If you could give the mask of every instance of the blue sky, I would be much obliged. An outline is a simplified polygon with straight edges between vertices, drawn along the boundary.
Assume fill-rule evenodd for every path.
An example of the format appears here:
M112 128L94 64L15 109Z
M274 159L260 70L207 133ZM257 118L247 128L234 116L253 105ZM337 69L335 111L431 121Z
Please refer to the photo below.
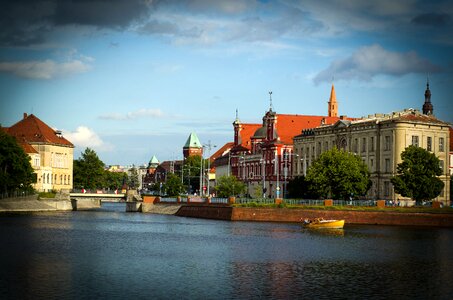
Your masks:
M451 1L356 1L217 1L197 0L175 1L21 1L3 3L0 15L0 122L2 126L10 126L21 119L24 112L33 113L54 128L62 130L65 136L76 145L75 158L87 147L93 148L106 164L144 164L155 154L160 161L182 159L182 147L191 132L196 132L202 143L220 146L233 139L232 123L238 108L240 121L258 123L269 106L268 91L273 90L273 108L279 113L325 115L332 81L335 85L340 114L355 117L376 113L387 113L408 108L422 109L428 74L435 115L442 120L452 123L453 61L453 6Z

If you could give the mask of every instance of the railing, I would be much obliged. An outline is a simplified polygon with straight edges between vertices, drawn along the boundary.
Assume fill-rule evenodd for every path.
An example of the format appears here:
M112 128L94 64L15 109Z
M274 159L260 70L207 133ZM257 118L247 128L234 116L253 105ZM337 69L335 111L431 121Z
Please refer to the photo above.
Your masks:
M228 204L228 198L222 198L216 197L212 197L211 199L211 203L216 204Z
M255 203L262 204L271 204L275 203L275 199L271 198L236 198L234 203L241 204Z
M177 203L177 200L179 199L172 197L162 197L161 199L160 197L160 202L171 203Z

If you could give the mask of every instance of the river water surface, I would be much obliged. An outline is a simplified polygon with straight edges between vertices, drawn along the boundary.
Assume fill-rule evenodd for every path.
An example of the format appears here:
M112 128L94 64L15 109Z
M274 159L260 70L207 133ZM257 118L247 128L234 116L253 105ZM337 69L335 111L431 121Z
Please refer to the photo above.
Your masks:
M442 228L395 227L387 226L347 226L341 231L317 231L302 229L298 224L234 222L184 218L174 216L134 213L125 213L125 204L103 204L103 208L97 211L0 215L0 299L453 299L453 230Z

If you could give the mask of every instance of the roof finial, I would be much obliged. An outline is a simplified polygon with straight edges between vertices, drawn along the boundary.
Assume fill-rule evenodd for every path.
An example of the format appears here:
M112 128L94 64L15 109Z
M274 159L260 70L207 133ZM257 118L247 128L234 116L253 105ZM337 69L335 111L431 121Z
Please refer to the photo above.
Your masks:
M239 121L238 114L238 110L236 107L236 121Z
M429 89L429 72L427 75L427 89Z
M272 91L269 91L270 101L270 110L268 110L272 112L273 105L272 104Z

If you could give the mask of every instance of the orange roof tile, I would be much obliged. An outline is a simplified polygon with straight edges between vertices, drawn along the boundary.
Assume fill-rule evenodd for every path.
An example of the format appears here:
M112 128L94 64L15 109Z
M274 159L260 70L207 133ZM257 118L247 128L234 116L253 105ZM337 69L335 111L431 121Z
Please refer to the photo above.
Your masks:
M281 114L277 114L277 124L276 129L281 142L285 144L293 144L293 137L300 134L303 129L307 129L317 127L321 125L323 121L325 125L333 124L341 118L339 117L318 116L304 115L297 115Z
M38 118L32 114L28 116L24 113L24 118L15 124L8 128L7 127L7 132L18 140L19 143L40 143L53 144L71 147L74 147L72 143L67 140L63 137L57 135L56 131L51 128L46 124Z
M251 143L250 139L254 134L256 130L262 127L262 124L258 124L242 123L241 125L241 129L239 133L240 135L240 141L242 142L239 144L248 149L251 149Z
M209 158L212 163L216 158L217 158L224 155L225 153L226 152L234 146L234 142L228 142L220 148L213 154Z

